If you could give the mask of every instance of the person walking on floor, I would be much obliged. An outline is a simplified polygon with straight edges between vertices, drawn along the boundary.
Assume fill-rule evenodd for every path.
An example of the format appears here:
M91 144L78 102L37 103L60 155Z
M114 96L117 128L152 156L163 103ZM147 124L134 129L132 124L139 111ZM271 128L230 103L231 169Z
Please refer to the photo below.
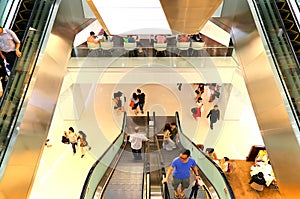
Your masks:
M175 198L186 198L185 193L184 195L184 190L189 187L190 183L190 168L192 168L196 176L195 180L199 180L199 175L197 165L194 159L190 157L190 150L186 149L180 153L179 157L175 158L172 162L172 163L167 172L165 178L163 178L162 183L167 183L168 179L172 172L173 172L173 180L174 194ZM178 192L178 187L180 183L181 185L180 189Z
M142 114L144 114L144 110L143 107L144 109L145 99L145 94L140 90L142 89L137 89L137 96L139 100L138 105L139 103L139 107L140 109Z
M67 137L68 137L70 142L72 146L73 154L74 156L76 153L76 149L78 138L77 134L75 133L73 127L69 127L69 132L68 130Z
M220 112L218 108L218 105L214 105L214 108L210 110L209 114L208 112L207 118L211 117L210 118L210 128L213 129L213 124L217 122L218 119L219 121L220 113Z
M131 147L133 155L135 160L142 160L141 152L142 146L142 142L145 141L149 141L149 139L147 137L140 133L139 127L135 127L134 132L135 133L130 134L129 141L131 143Z
M132 96L131 100L129 105L134 112L136 116L137 115L139 111L138 112L137 108L139 104L139 99L136 93L133 93Z
M84 156L87 149L88 151L91 150L91 146L89 146L89 145L86 138L87 137L85 133L84 132L80 130L78 133L79 137L78 135L79 144L81 151L81 155L82 153L81 158L85 157Z

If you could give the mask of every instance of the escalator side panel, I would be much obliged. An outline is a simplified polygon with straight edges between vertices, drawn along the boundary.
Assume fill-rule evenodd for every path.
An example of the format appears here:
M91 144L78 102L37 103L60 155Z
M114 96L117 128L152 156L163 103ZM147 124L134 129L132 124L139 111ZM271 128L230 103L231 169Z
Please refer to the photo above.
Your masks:
M283 197L288 198L293 198L297 195L300 195L300 173L294 171L295 165L300 165L300 160L294 157L300 157L298 138L294 132L298 130L292 126L297 124L290 116L291 111L288 100L280 93L285 93L281 82L278 77L273 60L269 53L264 47L268 45L264 37L262 22L256 13L255 2L250 0L230 0L225 2L226 6L235 5L236 8L225 14L228 19L231 19L230 24L234 24L232 27L232 37L239 63L243 70L246 85L264 142L270 158L276 178L278 179L280 192ZM283 154L289 154L288 156Z

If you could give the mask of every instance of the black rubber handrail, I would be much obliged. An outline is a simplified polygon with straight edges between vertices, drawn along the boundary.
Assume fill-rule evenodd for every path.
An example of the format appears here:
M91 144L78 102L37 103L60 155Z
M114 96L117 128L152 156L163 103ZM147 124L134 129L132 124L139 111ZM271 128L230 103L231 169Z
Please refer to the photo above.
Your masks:
M205 154L202 150L198 149L200 153L202 153L207 160L218 170L222 177L226 185L227 190L230 195L230 197L234 199L235 197L231 187L223 171L222 170L212 159L205 155ZM190 140L183 132L181 126L179 118L179 114L177 111L175 114L177 125L178 130L179 128L179 133L180 133L196 148L198 148L195 143ZM198 167L204 175L206 174ZM207 178L211 185L213 185L209 179Z
M142 183L143 181L142 188L142 199L150 199L150 192L149 194L150 186L150 182L147 181L148 176L149 178L150 172L150 167L149 150L150 146L149 142L147 142L145 143L144 152L144 173ZM150 132L149 134L150 129L149 126L150 116L148 111L147 113L147 128L146 137L149 138ZM146 192L144 189L146 186ZM146 185L143 183L146 182ZM145 193L146 195L143 194Z
M157 135L154 135L155 142L157 146L157 150L159 158L159 160L161 171L161 176L162 178L166 177L165 164L164 166L163 156L160 149L159 144L157 137ZM162 189L163 199L170 199L170 194L168 186L168 183L166 182L162 184ZM155 112L153 113L154 129L156 129L156 125Z

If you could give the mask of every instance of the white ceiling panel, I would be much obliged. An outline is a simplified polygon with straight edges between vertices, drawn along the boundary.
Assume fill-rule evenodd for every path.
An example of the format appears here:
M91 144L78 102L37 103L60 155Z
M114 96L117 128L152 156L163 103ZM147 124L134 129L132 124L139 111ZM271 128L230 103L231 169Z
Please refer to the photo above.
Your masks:
M127 0L123 1L117 0L93 0L93 3L108 29L111 34L171 34L171 30L159 0Z

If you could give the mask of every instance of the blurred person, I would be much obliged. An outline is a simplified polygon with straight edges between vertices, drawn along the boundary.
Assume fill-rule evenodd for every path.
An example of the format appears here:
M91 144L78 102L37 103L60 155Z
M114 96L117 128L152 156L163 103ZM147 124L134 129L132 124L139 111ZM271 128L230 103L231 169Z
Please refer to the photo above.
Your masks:
M12 70L12 68L17 57L21 57L22 55L22 53L20 51L20 47L21 43L15 32L11 30L0 26L0 65L5 66L9 71L10 73ZM8 64L5 64L5 60L6 62ZM3 70L3 68L0 69Z
M175 147L176 149L176 146L174 142L171 138L171 125L168 123L166 123L163 130L164 137L163 144L163 149L167 149L165 150L170 151L174 149Z
M135 133L130 134L129 141L131 143L131 147L134 158L134 160L142 160L141 152L142 144L143 141L149 141L149 139L147 137L140 133L139 127L135 127L134 132Z
M79 131L78 134L79 145L81 150L81 155L82 153L81 157L82 159L85 155L85 153L87 150L91 150L91 148L88 143L86 138L86 134L82 131Z
M166 43L167 39L165 35L156 35L155 38L156 43Z
M96 44L100 44L101 42L99 41L102 39L95 35L95 32L92 31L91 30L90 35L87 39L87 42L90 42Z
M144 110L145 98L145 94L140 90L142 89L137 89L138 104L140 109L141 113L144 114Z
M137 109L137 108L139 104L139 100L138 95L134 92L132 95L131 101L129 105L132 109L134 112L136 116L139 112Z
M260 150L255 159L255 164L258 162L265 162L263 163L268 164L269 160L268 155L266 150Z
M258 173L252 176L250 182L249 180L249 184L252 184L254 182L260 185L262 185L266 186L266 181L264 177L264 174L261 172Z
M126 98L121 91L117 91L119 92L114 93L114 97L113 99L114 105L114 109L117 110L122 111L120 112L125 112L124 103L125 105L126 99Z
M78 142L77 144L78 140L78 137L76 133L75 134L74 129L73 127L69 127L68 133L66 132L64 132L64 133L67 137L69 140L69 141L71 144L73 151L73 155L77 154L76 153L76 149Z
M228 163L229 159L228 157L225 157L220 160L219 161L219 165L223 172L228 172L229 170L229 161Z
M214 108L210 110L209 114L208 112L207 118L210 118L210 127L213 131L213 124L217 122L219 120L220 116L220 112L218 108L218 105L214 105Z
M203 105L202 99L200 96L197 100L196 105L197 103L197 108L196 106L195 110L192 115L195 120L197 120L198 117L201 117L201 114L204 108Z
M176 143L179 142L179 138L177 124L174 122L173 121L170 125L171 129L171 134L170 138Z
M174 194L175 198L186 198L185 193L184 195L184 190L188 188L190 184L190 169L192 168L196 176L194 180L198 180L199 178L198 170L197 165L194 159L190 157L190 150L186 149L180 153L179 157L175 158L172 162L172 163L167 172L165 178L163 178L162 183L167 183L168 181L169 176L173 173L173 182L172 184L174 188ZM178 190L178 186L181 184L180 190Z
M208 148L206 154L210 159L214 160L218 160L217 157L217 156L213 148L209 148L209 150Z

